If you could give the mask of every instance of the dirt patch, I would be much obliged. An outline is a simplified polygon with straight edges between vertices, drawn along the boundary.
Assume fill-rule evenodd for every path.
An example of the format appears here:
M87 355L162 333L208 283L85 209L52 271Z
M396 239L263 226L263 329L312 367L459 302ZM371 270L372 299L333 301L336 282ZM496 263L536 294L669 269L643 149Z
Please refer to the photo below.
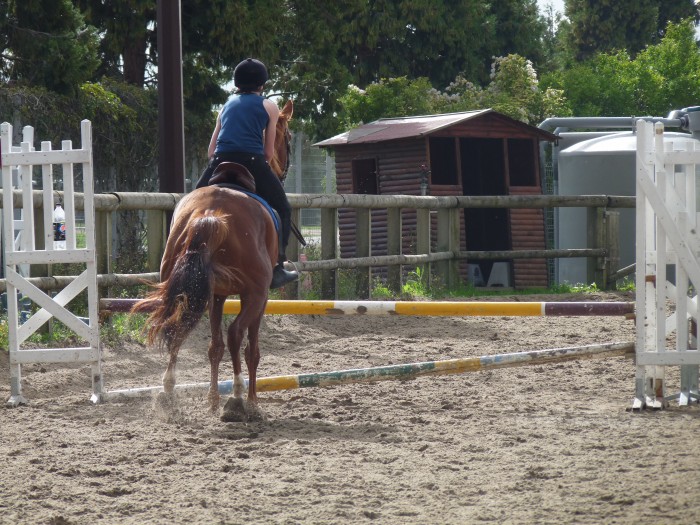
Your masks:
M35 365L24 368L24 392L32 403L17 409L0 409L0 523L94 524L99 523L609 523L700 523L699 489L693 481L700 467L698 407L643 413L628 413L633 394L635 370L631 359L616 357L399 381L263 393L260 402L267 419L253 423L224 423L206 411L206 391L178 395L176 410L163 412L153 398L89 405L89 368ZM260 377L346 369L600 343L633 341L634 322L620 318L524 318L502 317L478 318L267 316L262 327ZM159 384L167 359L156 350L127 344L105 349L104 379L108 390ZM201 324L180 353L179 383L208 381L208 326ZM7 356L0 351L0 399L10 396ZM574 297L503 297L494 300L566 300ZM633 300L629 294L599 294L594 300ZM222 366L222 378L230 379L233 367L227 360ZM673 370L669 375L670 392L679 381Z

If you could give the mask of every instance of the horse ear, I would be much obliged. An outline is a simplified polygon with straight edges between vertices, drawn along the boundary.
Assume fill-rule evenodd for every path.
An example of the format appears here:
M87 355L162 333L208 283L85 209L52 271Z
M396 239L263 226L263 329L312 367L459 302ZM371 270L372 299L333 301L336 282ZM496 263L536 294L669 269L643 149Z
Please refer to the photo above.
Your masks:
M293 114L293 102L290 100L288 100L285 105L281 111L281 115L285 116L287 119L291 119Z

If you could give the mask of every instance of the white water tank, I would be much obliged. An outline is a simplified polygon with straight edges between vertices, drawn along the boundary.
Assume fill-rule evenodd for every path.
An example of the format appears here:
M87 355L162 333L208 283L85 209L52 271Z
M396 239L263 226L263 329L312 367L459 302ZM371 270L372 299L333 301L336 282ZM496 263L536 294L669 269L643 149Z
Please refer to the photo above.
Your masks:
M632 131L612 134L577 143L559 152L557 194L562 195L611 195L634 196L636 192L636 136ZM587 208L558 208L555 217L555 236L557 249L594 248L589 239L589 231L595 226L588 223ZM557 282L575 284L580 283L591 284L594 260L585 258L563 258L556 260L556 272ZM635 262L635 209L619 209L620 215L620 269ZM666 132L663 139L667 143L673 143L673 149L686 150L688 141L699 142L687 133ZM698 176L700 166L696 166L696 181ZM700 192L700 183L696 186Z

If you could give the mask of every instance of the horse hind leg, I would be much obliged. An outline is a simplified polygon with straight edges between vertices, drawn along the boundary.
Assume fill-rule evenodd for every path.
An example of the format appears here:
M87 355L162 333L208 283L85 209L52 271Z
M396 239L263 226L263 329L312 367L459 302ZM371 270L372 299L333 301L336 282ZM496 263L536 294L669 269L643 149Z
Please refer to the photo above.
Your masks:
M221 417L222 421L233 422L242 422L247 421L247 417L243 394L245 390L245 382L243 377L240 356L240 348L245 331L245 327L241 325L242 315L241 311L232 324L228 327L227 340L228 349L231 356L234 371L233 388L232 395L226 403Z
M162 380L163 391L158 394L155 401L157 408L166 414L171 415L176 412L176 399L175 395L176 377L176 368L179 346L169 348L169 360L166 370L163 375Z
M222 417L223 421L245 421L251 419L259 419L261 414L257 407L257 399L255 391L256 370L259 359L259 353L257 343L259 328L265 303L258 307L253 307L241 297L242 308L240 313L234 322L228 328L228 345L234 367L234 384L233 395L226 403ZM244 402L243 395L245 388L245 382L243 378L240 356L240 349L246 330L248 333L249 341L244 352L249 375L248 382L248 401Z
M209 315L210 319L211 339L208 350L208 354L211 370L210 386L208 394L208 401L211 412L217 412L219 408L220 396L218 386L218 375L220 363L223 357L225 348L221 326L223 315L223 308L226 297L216 295L211 304Z
M170 352L170 356L168 364L166 370L163 375L162 379L162 383L163 387L165 393L169 395L173 395L176 384L176 367L178 350Z
M257 368L260 360L259 341L259 329L262 318L262 312L259 317L251 323L248 329L248 343L245 349L245 357L248 370L249 379L248 388L247 411L250 419L260 419L264 417L258 406L258 402L256 386L257 378Z

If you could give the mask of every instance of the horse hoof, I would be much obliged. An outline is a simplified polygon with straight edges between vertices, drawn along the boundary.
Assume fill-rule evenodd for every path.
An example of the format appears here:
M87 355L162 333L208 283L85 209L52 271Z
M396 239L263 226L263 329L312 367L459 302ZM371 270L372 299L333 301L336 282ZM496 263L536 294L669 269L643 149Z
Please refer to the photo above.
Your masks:
M173 392L159 392L155 398L155 402L158 407L163 410L172 410L176 405L176 398Z
M238 397L231 397L225 404L221 418L222 421L227 422L237 422L260 421L264 420L265 418L264 414L257 404Z
M248 416L243 398L232 397L228 399L225 405L220 419L224 422L245 422L248 420Z
M209 409L212 414L216 414L219 410L220 398L217 394L215 397L209 396Z
M246 407L246 412L248 416L248 421L265 421L265 416L263 412L256 403L247 402Z
M180 410L177 402L177 398L174 393L160 392L154 399L154 407L157 414L166 421L170 422L177 421L181 416Z

